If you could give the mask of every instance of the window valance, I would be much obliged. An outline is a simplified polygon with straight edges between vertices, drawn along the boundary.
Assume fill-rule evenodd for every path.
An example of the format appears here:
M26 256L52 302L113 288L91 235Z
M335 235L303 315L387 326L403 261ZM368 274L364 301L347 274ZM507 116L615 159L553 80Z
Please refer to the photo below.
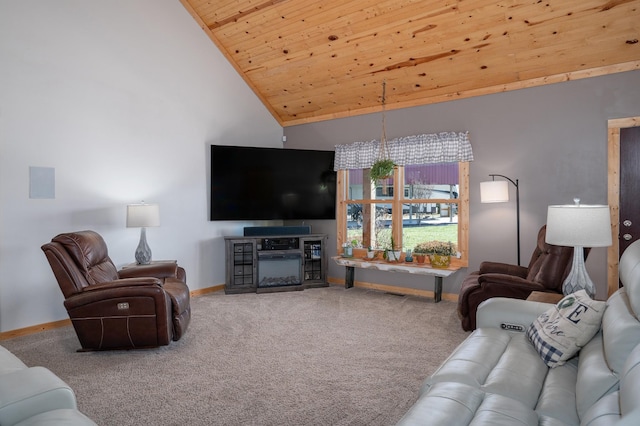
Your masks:
M392 139L385 142L390 158L396 165L403 165L473 161L472 147L469 141L468 132L444 132L436 134L426 134L414 135ZM335 153L334 170L349 169L362 169L369 168L379 157L378 153L380 142L376 140L364 142L358 142L335 146Z

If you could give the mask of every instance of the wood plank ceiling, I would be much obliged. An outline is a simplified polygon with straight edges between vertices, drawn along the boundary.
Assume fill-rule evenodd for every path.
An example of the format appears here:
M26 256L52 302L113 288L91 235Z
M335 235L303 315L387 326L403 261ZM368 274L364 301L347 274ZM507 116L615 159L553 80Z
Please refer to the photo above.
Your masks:
M431 103L640 68L640 0L272 0L180 0L186 8L282 125L287 126L377 111L381 109L382 82L386 80L386 108L390 109Z

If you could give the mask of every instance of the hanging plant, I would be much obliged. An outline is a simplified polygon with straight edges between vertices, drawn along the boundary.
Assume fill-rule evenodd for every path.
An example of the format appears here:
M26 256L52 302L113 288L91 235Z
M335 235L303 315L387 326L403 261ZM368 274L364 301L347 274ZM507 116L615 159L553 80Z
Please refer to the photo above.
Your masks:
M370 171L370 176L371 180L375 182L379 180L385 179L393 175L395 164L391 159L379 159L371 166Z
M393 175L395 164L390 158L386 144L386 119L385 115L386 97L386 80L383 80L382 103L382 130L379 149L378 159L373 164L370 169L370 178L374 183L380 180L388 178Z

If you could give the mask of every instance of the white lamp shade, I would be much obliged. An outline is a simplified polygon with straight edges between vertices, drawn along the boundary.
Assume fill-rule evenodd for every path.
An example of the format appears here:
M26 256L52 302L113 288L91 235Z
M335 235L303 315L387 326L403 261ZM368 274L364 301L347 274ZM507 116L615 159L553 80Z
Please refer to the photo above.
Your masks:
M127 214L126 227L156 227L160 225L159 208L158 204L133 204L127 206Z
M492 203L505 202L509 201L509 181L491 181L481 182L480 185L481 203Z
M546 237L546 242L555 245L579 247L605 247L612 245L610 214L609 205L552 205L548 207Z

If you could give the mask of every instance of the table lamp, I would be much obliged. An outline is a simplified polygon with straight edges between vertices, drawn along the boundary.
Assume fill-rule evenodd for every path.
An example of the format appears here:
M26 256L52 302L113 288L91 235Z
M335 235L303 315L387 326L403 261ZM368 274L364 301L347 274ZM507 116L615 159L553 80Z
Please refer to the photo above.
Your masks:
M596 292L595 286L589 277L584 262L584 247L606 247L612 244L610 211L608 205L581 205L580 200L576 198L573 205L554 205L548 206L546 237L546 242L553 245L570 246L574 247L573 259L571 271L563 284L563 294L569 294L584 289L593 298Z
M151 250L146 241L146 227L156 227L160 225L159 212L159 206L156 204L147 204L143 202L139 204L132 204L127 206L127 214L126 227L140 227L141 229L140 240L135 252L135 257L137 264L146 265L150 263L152 255Z

